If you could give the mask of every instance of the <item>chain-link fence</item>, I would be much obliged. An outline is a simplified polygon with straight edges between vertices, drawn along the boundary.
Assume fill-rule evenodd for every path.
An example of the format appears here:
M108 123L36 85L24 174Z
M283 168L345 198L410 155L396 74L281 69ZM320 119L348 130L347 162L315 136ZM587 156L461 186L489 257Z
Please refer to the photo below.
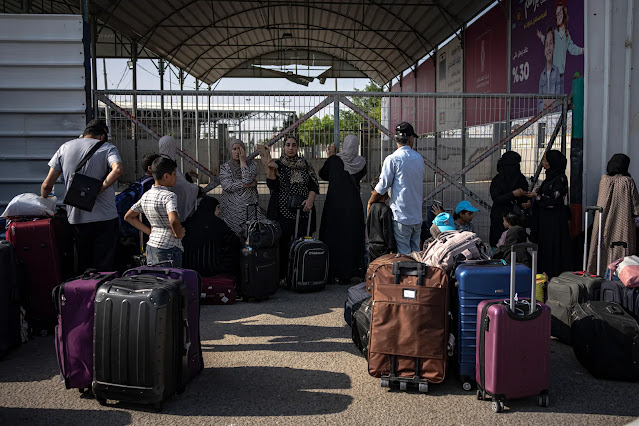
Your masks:
M402 121L410 121L419 135L414 148L423 155L427 166L424 181L424 210L436 199L451 211L459 201L466 199L480 209L473 222L481 237L487 240L489 225L488 210L492 204L489 192L490 182L496 171L496 162L504 151L511 148L522 155L522 171L526 177L534 175L553 133L566 123L555 142L554 148L570 152L570 114L562 121L567 103L566 96L405 93L338 92L256 92L178 91L99 91L99 117L106 119L111 129L111 138L119 149L125 165L124 182L130 182L142 174L140 162L145 153L157 151L157 140L160 135L173 135L184 154L181 166L184 171L199 168L199 184L208 184L219 169L220 164L229 160L229 143L236 138L243 140L249 152L254 152L259 143L272 143L272 157L279 158L284 134L295 134L300 140L300 152L319 170L327 157L327 147L350 134L358 135L360 142L360 152L367 160L367 173L361 185L363 207L371 193L370 185L379 175L384 158L396 149L392 136L395 126ZM259 188L263 208L267 206L269 194L264 182L266 174L260 164ZM320 216L328 184L323 183L316 203ZM218 186L212 193L221 193Z

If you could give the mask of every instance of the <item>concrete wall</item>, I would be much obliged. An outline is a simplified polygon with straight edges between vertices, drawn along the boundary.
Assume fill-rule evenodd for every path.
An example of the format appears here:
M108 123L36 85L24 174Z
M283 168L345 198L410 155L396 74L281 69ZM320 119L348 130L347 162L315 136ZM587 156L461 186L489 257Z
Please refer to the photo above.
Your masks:
M585 67L584 155L584 205L596 204L600 177L605 171L607 162L613 154L623 152L631 157L630 173L637 179L639 174L639 52L633 48L635 43L639 43L639 3L634 0L585 0Z

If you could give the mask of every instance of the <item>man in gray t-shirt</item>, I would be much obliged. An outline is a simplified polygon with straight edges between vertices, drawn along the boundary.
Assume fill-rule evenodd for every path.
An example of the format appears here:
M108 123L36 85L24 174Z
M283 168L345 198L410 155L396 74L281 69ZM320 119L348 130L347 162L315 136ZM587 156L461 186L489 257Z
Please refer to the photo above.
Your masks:
M113 185L121 175L123 171L121 158L116 147L108 142L108 128L102 120L92 120L88 124L81 138L69 141L60 147L49 162L50 170L41 187L41 197L47 197L53 188L55 182L61 174L68 190L73 173L81 161L94 145L103 140L103 144L79 172L90 177L104 180L101 192L98 196L91 212L81 210L67 205L67 214L69 222L72 226L78 255L78 271L83 272L90 267L102 271L112 271L119 231L119 224L115 201L115 191Z

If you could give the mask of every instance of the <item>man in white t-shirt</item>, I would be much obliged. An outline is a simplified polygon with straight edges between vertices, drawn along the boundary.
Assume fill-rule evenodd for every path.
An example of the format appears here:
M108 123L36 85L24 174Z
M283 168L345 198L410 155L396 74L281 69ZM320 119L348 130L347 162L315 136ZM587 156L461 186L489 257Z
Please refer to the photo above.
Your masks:
M103 142L102 146L98 149L80 171L84 175L104 181L92 211L86 211L70 206L66 206L68 219L72 227L78 256L78 271L83 272L90 267L102 271L112 271L119 232L119 224L115 201L115 190L112 186L123 173L122 160L116 147L108 142L108 128L103 120L91 120L83 132L82 137L65 143L55 153L49 163L50 170L41 187L41 197L48 197L57 179L62 175L67 190L78 165L95 144Z

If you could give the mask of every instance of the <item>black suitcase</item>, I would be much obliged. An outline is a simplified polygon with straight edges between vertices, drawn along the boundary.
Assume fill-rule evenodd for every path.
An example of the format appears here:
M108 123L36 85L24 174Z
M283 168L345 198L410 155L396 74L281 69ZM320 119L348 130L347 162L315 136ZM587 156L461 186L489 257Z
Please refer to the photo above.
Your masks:
M329 260L329 252L326 244L313 238L310 234L311 221L309 217L307 231L305 237L298 238L298 232L301 207L297 209L295 232L295 238L291 244L289 254L287 280L287 286L297 291L302 292L320 291L324 289L328 280Z
M639 381L639 326L636 320L623 310L619 304L600 301L590 301L583 304L576 305L572 313L572 328L573 350L580 363L595 377L601 379L632 381Z
M101 286L96 292L94 332L94 372L93 391L99 403L105 405L108 399L154 405L155 411L160 411L164 401L174 393L183 391L189 378L188 361L189 334L187 316L187 288L185 282L149 275L140 275L115 279Z
M347 294L347 300L345 301L344 314L344 318L346 322L349 326L352 326L352 317L353 313L357 310L363 301L371 297L367 290L366 286L366 282L364 282L351 287L350 287Z
M604 280L598 267L597 276L593 276L586 271L588 254L587 245L587 238L584 242L583 271L565 272L551 279L547 289L548 299L546 303L551 308L551 334L559 340L567 344L571 344L571 316L573 308L578 304L591 300L598 301L600 297L601 285ZM585 228L587 228L589 211L602 211L601 207L595 206L585 208ZM598 259L601 255L601 239L602 225L600 213L599 218Z
M11 348L21 343L20 322L20 283L17 277L17 266L13 244L4 240L0 240L0 357L4 356Z
M365 358L367 358L368 352L371 315L371 308L372 298L368 298L363 301L356 310L353 311L352 316L352 327L351 331L352 339L357 348L361 351Z
M263 248L253 248L249 246L243 246L241 253L240 268L241 266L240 289L242 296L259 300L265 299L272 295L277 291L279 274L279 256L277 247Z
M617 303L621 306L634 318L639 321L639 288L628 288L620 281L603 281L601 288L601 301Z

